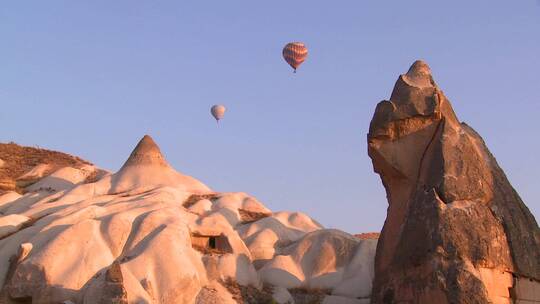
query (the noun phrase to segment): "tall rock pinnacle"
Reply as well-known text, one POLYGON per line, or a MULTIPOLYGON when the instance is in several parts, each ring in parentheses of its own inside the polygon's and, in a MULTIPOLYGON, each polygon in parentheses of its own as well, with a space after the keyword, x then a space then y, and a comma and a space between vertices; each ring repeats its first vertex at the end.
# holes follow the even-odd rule
POLYGON ((513 188, 480 136, 471 128, 458 120, 449 101, 433 80, 429 66, 424 61, 416 61, 406 74, 399 76, 389 100, 378 103, 371 123, 368 138, 368 153, 372 160, 375 172, 379 174, 386 190, 389 205, 387 217, 378 244, 375 265, 376 273, 373 292, 372 303, 508 303, 531 296, 523 293, 525 283, 540 289, 540 230, 534 218, 513 188))
POLYGON ((130 156, 123 166, 123 167, 137 165, 147 165, 168 166, 168 164, 154 140, 148 135, 145 135, 139 142, 135 148, 132 152, 130 156))
POLYGON ((181 174, 172 168, 165 159, 158 146, 150 136, 145 135, 139 142, 121 169, 112 176, 110 192, 111 194, 123 192, 139 188, 151 188, 167 186, 184 189, 185 191, 195 193, 203 193, 211 191, 208 187, 199 181, 189 176, 181 174))

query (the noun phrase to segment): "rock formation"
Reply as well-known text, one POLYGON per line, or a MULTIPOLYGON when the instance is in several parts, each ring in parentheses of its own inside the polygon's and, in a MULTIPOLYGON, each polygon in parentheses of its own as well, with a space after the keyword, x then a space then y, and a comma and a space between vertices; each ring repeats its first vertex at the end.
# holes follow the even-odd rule
POLYGON ((193 178, 179 173, 168 164, 161 152, 159 148, 150 136, 147 135, 142 138, 120 170, 111 177, 112 186, 108 192, 112 194, 124 192, 136 188, 145 187, 168 186, 182 189, 188 192, 199 193, 211 192, 211 190, 205 185, 193 178))
POLYGON ((102 174, 100 170, 94 172, 95 167, 90 163, 77 157, 72 156, 64 153, 37 148, 20 146, 14 143, 0 143, 0 193, 7 191, 13 191, 24 192, 26 187, 46 176, 61 168, 68 167, 79 169, 84 168, 83 172, 89 175, 102 174))
POLYGON ((398 78, 389 101, 382 101, 377 106, 368 133, 368 152, 386 190, 389 205, 386 219, 377 248, 372 303, 512 303, 515 299, 540 300, 538 281, 540 277, 540 230, 534 218, 511 185, 479 135, 467 125, 459 122, 449 101, 433 80, 430 69, 426 63, 417 60, 407 73, 398 78), (535 288, 522 288, 527 284, 535 288))
MULTIPOLYGON (((195 178, 179 173, 168 164, 157 145, 149 136, 144 136, 119 171, 84 180, 79 168, 61 168, 46 176, 42 176, 22 193, 8 192, 0 195, 0 303, 79 303, 90 304, 113 303, 176 303, 180 304, 241 303, 269 303, 273 298, 276 303, 310 303, 315 299, 323 303, 368 304, 369 300, 377 239, 362 239, 338 230, 327 229, 305 214, 294 212, 272 212, 254 197, 242 192, 215 192, 195 178)), ((44 170, 42 166, 27 169, 28 176, 44 170)))

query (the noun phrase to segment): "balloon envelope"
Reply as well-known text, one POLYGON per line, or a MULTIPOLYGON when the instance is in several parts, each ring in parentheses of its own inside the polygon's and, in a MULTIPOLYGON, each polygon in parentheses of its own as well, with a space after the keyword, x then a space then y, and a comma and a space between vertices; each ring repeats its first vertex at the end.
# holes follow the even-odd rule
POLYGON ((225 114, 226 108, 222 105, 213 105, 211 108, 211 113, 214 118, 218 121, 223 118, 224 114, 225 114))
POLYGON ((286 45, 283 49, 283 56, 286 62, 295 70, 304 62, 307 57, 308 53, 307 47, 301 42, 291 42, 286 45))

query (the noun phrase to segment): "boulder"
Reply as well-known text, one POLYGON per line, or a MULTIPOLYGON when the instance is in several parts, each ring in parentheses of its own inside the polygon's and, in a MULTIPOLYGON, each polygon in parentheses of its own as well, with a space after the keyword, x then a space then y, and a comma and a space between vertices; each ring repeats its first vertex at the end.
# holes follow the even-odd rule
POLYGON ((386 220, 378 244, 375 262, 376 272, 372 299, 373 303, 510 303, 512 296, 508 289, 512 284, 512 276, 540 280, 540 230, 534 218, 511 185, 482 139, 472 128, 458 120, 448 99, 434 81, 429 67, 424 61, 416 61, 406 74, 399 77, 389 100, 380 102, 376 108, 368 133, 368 153, 372 160, 375 172, 379 174, 386 190, 389 206, 386 220))

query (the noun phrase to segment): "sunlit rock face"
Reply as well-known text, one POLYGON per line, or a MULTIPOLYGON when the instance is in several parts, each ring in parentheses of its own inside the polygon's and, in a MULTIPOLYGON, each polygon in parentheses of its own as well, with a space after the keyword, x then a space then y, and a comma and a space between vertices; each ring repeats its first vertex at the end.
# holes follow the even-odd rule
POLYGON ((510 184, 480 136, 472 128, 458 120, 449 101, 434 81, 429 67, 425 62, 416 61, 406 74, 399 76, 390 99, 377 104, 368 135, 368 152, 386 190, 389 206, 386 220, 377 247, 375 267, 375 278, 372 299, 373 303, 511 303, 512 299, 529 297, 516 293, 516 277, 540 280, 540 231, 534 218, 510 184))
POLYGON ((307 215, 299 212, 272 212, 254 197, 242 192, 216 192, 194 178, 178 172, 170 166, 152 138, 144 136, 120 170, 111 174, 97 170, 94 166, 65 167, 53 170, 44 170, 44 166, 33 167, 26 176, 32 176, 32 184, 24 187, 24 193, 6 192, 0 195, 0 303, 76 303, 93 304, 116 303, 176 303, 180 304, 239 303, 266 303, 274 297, 275 303, 305 303, 304 298, 326 303, 369 303, 377 239, 360 239, 342 231, 327 229, 307 215), (288 290, 297 286, 300 291, 288 290))

